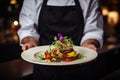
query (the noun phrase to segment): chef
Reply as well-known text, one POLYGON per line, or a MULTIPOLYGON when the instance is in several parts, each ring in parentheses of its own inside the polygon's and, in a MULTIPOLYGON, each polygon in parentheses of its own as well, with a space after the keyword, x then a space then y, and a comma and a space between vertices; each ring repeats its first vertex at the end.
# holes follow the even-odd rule
MULTIPOLYGON (((24 0, 22 10, 21 8, 20 17, 20 23, 21 27, 18 31, 18 35, 20 40, 20 43, 22 47, 22 50, 26 50, 32 47, 34 47, 44 45, 50 45, 53 40, 54 36, 55 36, 59 33, 61 33, 66 36, 71 37, 75 45, 77 45, 87 47, 92 49, 96 51, 103 46, 103 25, 102 16, 99 3, 99 0, 24 0)), ((91 78, 82 75, 84 75, 90 73, 84 70, 87 68, 82 68, 82 66, 81 65, 67 66, 63 67, 57 66, 50 66, 36 65, 35 63, 33 72, 34 74, 34 80, 60 80, 71 79, 78 80, 82 79, 83 80, 87 80, 87 78, 89 78, 88 80, 91 78)))

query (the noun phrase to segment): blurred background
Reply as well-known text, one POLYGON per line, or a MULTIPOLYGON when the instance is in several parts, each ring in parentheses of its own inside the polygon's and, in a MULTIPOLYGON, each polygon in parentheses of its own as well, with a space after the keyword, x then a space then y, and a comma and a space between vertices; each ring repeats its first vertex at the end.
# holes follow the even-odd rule
MULTIPOLYGON (((19 22, 19 13, 21 9, 23 2, 23 0, 0 0, 0 80, 31 80, 32 78, 32 74, 33 64, 26 62, 23 60, 22 60, 20 55, 22 51, 21 52, 21 48, 19 45, 19 39, 17 35, 17 31, 20 27, 19 22)), ((95 71, 94 71, 96 75, 95 78, 97 80, 120 80, 120 61, 120 38, 120 0, 100 0, 102 11, 104 23, 104 43, 103 48, 98 51, 99 55, 94 64, 96 67, 95 71)))

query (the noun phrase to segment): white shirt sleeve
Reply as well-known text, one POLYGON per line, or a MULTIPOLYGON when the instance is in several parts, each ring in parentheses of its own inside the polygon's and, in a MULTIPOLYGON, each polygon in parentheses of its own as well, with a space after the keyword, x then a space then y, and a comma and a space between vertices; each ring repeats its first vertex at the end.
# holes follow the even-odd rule
POLYGON ((85 2, 86 3, 81 4, 83 8, 84 5, 89 5, 85 7, 87 8, 84 8, 83 12, 84 10, 83 14, 84 13, 85 28, 84 26, 84 35, 81 41, 81 45, 85 40, 92 38, 98 40, 100 44, 100 47, 104 46, 103 45, 103 21, 101 13, 98 9, 99 8, 99 4, 98 1, 100 0, 88 0, 89 2, 89 4, 85 2))
POLYGON ((25 37, 27 36, 31 36, 34 37, 37 41, 39 38, 39 36, 36 30, 37 26, 36 17, 36 12, 35 1, 33 0, 24 0, 23 6, 20 13, 19 20, 21 27, 18 31, 18 34, 20 41, 21 44, 21 40, 25 37))

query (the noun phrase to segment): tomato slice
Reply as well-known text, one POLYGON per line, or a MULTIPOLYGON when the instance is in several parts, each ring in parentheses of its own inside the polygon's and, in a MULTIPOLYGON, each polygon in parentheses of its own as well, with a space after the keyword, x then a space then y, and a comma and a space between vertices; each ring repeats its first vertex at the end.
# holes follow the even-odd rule
POLYGON ((70 58, 66 58, 65 61, 66 62, 70 62, 72 60, 70 58))

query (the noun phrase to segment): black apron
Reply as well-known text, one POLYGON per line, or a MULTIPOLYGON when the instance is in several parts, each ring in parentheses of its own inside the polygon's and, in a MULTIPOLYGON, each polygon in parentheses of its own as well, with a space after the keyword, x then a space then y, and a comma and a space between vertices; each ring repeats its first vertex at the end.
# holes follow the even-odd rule
POLYGON ((40 34, 40 45, 48 45, 52 43, 53 41, 54 35, 55 37, 58 33, 62 33, 64 37, 65 36, 71 37, 75 45, 80 45, 81 38, 83 34, 84 22, 83 13, 78 0, 74 0, 76 5, 70 6, 48 6, 47 4, 47 0, 44 0, 43 2, 43 6, 42 6, 39 18, 39 24, 38 31, 40 34))
MULTIPOLYGON (((40 40, 39 38, 40 45, 48 45, 52 43, 53 41, 54 35, 55 37, 58 33, 62 33, 64 37, 65 36, 71 37, 75 45, 80 45, 80 43, 83 33, 84 25, 84 21, 83 14, 82 10, 80 6, 79 0, 73 0, 75 1, 75 5, 69 6, 55 6, 47 5, 47 1, 49 0, 43 0, 43 3, 39 17, 39 24, 38 31, 40 35, 40 40)), ((80 73, 84 74, 84 70, 85 71, 83 67, 82 66, 81 70, 79 65, 69 66, 65 66, 61 67, 57 66, 52 66, 38 65, 34 65, 34 80, 66 80, 70 79, 71 80, 73 77, 73 80, 79 80, 83 78, 85 78, 82 80, 87 80, 85 75, 78 74, 80 73)))

